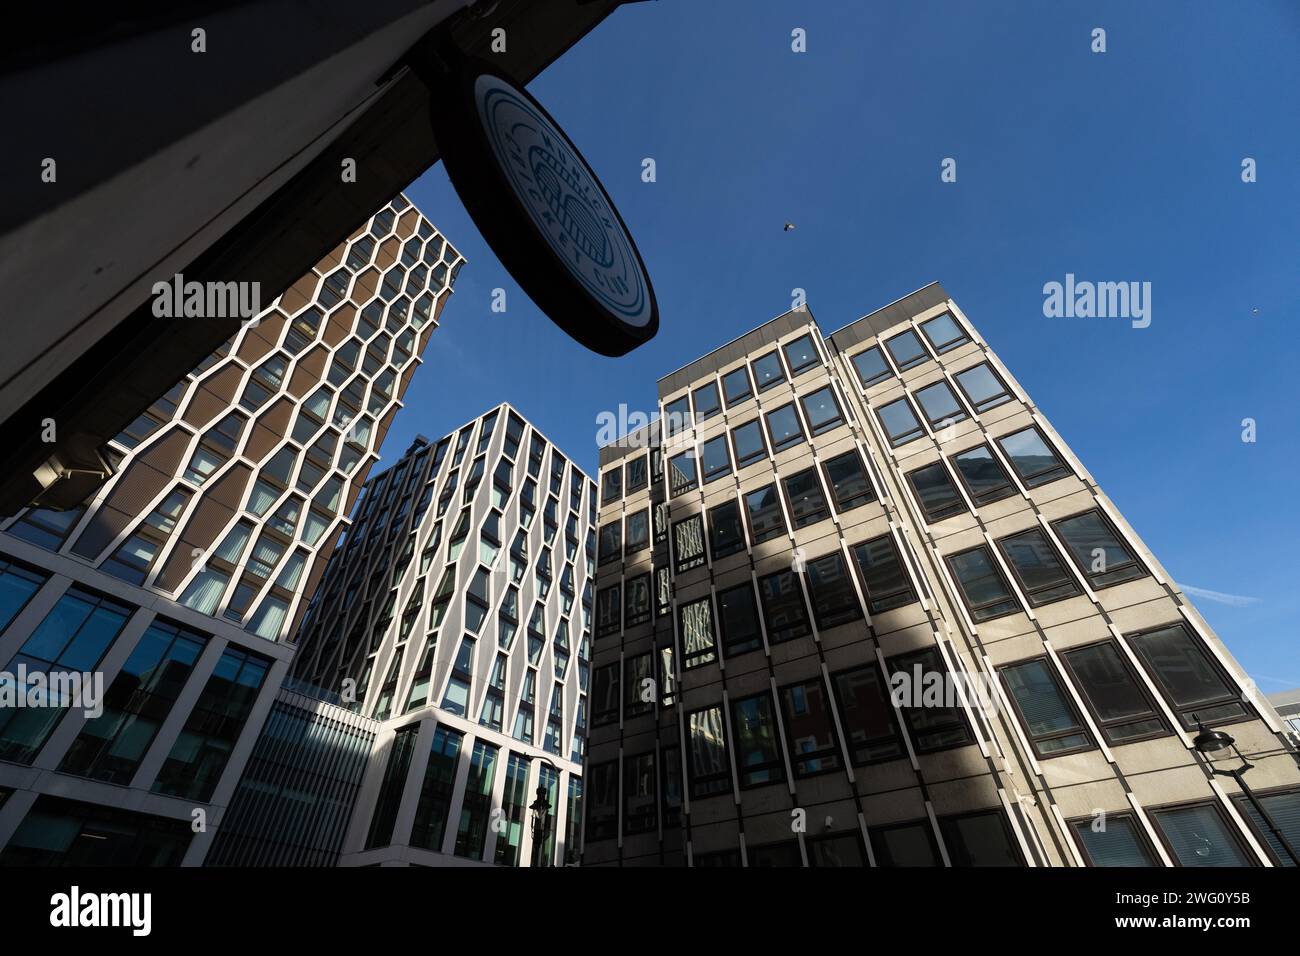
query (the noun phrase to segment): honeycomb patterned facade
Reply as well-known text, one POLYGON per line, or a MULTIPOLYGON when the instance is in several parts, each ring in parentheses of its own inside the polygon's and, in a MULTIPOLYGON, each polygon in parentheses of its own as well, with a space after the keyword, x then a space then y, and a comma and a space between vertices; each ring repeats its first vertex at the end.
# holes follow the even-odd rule
POLYGON ((109 443, 118 468, 88 507, 71 512, 27 511, 7 526, 8 534, 89 563, 129 583, 168 596, 184 606, 232 622, 267 640, 282 640, 292 633, 302 594, 309 593, 381 444, 463 259, 404 197, 395 199, 109 443))

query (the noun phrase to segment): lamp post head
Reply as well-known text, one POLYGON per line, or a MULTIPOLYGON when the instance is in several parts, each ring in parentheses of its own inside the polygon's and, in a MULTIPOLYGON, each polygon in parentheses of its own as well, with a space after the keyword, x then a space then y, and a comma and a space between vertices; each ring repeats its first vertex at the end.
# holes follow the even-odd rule
POLYGON ((1224 732, 1207 728, 1203 723, 1198 723, 1198 733, 1193 742, 1194 748, 1199 752, 1206 754, 1217 752, 1232 746, 1235 742, 1234 738, 1224 732))

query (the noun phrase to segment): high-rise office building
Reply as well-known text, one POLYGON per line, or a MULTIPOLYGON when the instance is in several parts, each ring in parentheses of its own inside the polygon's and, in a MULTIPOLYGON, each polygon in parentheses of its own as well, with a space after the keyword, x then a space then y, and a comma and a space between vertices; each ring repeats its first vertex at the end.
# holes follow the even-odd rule
MULTIPOLYGON (((945 291, 935 283, 824 337, 807 310, 788 312, 658 381, 662 417, 650 427, 602 449, 585 865, 1179 865, 1285 865, 1286 849, 1230 778, 1215 775, 1193 744, 1200 723, 1230 733, 1253 764, 1248 781, 1292 845, 1300 847, 1300 769, 1281 721, 1200 615, 945 291)), ((1219 767, 1238 765, 1227 750, 1210 755, 1219 767)))
POLYGON ((203 858, 290 664, 294 629, 370 468, 464 260, 405 198, 399 195, 109 443, 115 474, 85 506, 69 511, 27 510, 5 524, 0 539, 0 668, 12 697, 0 700, 0 864, 196 863, 203 858), (83 706, 21 706, 54 677, 75 673, 103 676, 102 712, 83 706))
POLYGON ((420 437, 396 463, 368 481, 344 543, 333 556, 303 625, 293 675, 304 684, 322 688, 375 725, 375 747, 340 856, 342 865, 576 864, 580 850, 583 788, 581 766, 585 746, 596 497, 594 482, 509 405, 502 404, 434 443, 420 437), (534 801, 539 795, 549 807, 534 835, 534 801))

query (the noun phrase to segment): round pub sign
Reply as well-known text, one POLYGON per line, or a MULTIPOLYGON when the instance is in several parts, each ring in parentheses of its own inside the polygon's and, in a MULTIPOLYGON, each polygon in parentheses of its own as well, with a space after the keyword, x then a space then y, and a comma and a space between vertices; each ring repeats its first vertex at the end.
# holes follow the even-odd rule
POLYGON ((533 302, 574 339, 602 355, 623 355, 656 335, 659 319, 654 292, 638 250, 606 191, 573 143, 535 99, 506 76, 481 61, 463 59, 456 66, 456 95, 441 98, 433 116, 437 143, 451 182, 488 244, 533 302))

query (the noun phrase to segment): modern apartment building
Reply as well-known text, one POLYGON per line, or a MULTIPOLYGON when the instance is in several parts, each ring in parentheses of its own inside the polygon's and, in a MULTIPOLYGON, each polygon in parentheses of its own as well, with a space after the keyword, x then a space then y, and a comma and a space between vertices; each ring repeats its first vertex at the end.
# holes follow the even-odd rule
POLYGON ((203 859, 290 665, 293 633, 395 414, 463 260, 419 211, 399 195, 109 443, 114 475, 84 506, 69 511, 27 510, 4 524, 0 539, 0 665, 15 698, 0 701, 0 864, 194 864, 203 859), (56 674, 102 674, 103 708, 18 705, 56 674))
POLYGON ((515 410, 504 403, 433 443, 420 437, 396 463, 368 482, 343 546, 333 555, 304 622, 293 669, 296 680, 322 688, 375 725, 375 747, 341 853, 341 865, 560 865, 577 862, 580 851, 593 569, 595 561, 596 484, 515 410), (533 832, 535 794, 549 805, 537 841, 533 832))
POLYGON ((1300 768, 1284 725, 1200 615, 946 292, 934 283, 825 337, 807 310, 789 312, 659 380, 660 420, 602 451, 585 865, 1164 866, 1283 865, 1289 856, 1231 780, 1210 770, 1240 766, 1230 749, 1204 756, 1192 745, 1200 723, 1229 733, 1254 765, 1246 778, 1294 846, 1300 846, 1300 768))

